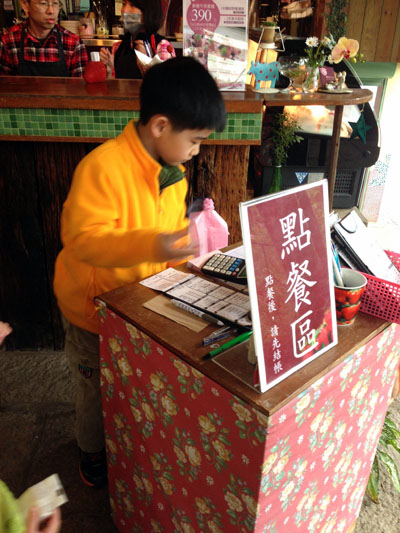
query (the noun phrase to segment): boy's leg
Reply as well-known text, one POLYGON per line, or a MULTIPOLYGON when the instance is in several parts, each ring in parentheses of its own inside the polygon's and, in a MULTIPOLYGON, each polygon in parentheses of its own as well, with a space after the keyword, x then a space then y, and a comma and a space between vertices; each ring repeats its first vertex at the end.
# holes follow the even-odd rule
POLYGON ((76 439, 81 452, 81 475, 83 480, 91 485, 98 485, 103 482, 98 478, 106 475, 104 448, 105 444, 101 400, 99 358, 99 339, 98 335, 82 329, 72 324, 62 316, 65 333, 65 349, 76 385, 76 400, 75 404, 76 414, 76 439))

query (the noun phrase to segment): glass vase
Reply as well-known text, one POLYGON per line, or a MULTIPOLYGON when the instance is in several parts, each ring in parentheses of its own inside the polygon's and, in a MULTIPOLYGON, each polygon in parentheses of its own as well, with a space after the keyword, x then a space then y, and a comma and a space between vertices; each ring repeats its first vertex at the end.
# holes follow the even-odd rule
POLYGON ((273 167, 273 174, 271 184, 268 191, 268 194, 274 193, 278 192, 282 190, 282 180, 281 165, 277 165, 273 167))
POLYGON ((317 66, 313 67, 307 66, 306 69, 306 75, 302 86, 305 93, 310 93, 314 92, 318 89, 319 83, 319 67, 317 66))

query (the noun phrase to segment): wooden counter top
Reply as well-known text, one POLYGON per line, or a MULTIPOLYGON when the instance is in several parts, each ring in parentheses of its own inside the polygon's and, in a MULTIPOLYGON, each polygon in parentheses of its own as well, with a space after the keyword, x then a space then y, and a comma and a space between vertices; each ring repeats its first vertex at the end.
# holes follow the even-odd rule
MULTIPOLYGON (((86 109, 139 111, 139 90, 142 80, 107 80, 101 83, 88 84, 81 78, 62 78, 7 76, 0 76, 0 108, 86 109)), ((253 92, 249 87, 245 92, 222 92, 226 108, 228 113, 262 113, 264 97, 265 95, 253 92)))
POLYGON ((232 352, 231 360, 225 356, 223 366, 211 360, 205 361, 202 358, 211 348, 202 346, 202 338, 214 331, 216 326, 210 326, 198 333, 192 331, 163 316, 157 314, 142 306, 145 302, 155 297, 158 293, 138 283, 133 283, 103 295, 99 298, 111 309, 146 333, 156 341, 219 384, 246 401, 264 410, 269 415, 276 411, 328 372, 334 367, 390 325, 388 322, 360 312, 357 316, 354 324, 347 327, 338 327, 338 345, 323 354, 266 392, 261 394, 247 384, 252 381, 254 366, 247 362, 247 347, 232 352))
MULTIPOLYGON (((80 78, 56 78, 36 77, 0 76, 0 107, 34 108, 83 109, 118 110, 139 110, 139 96, 140 80, 107 80, 103 83, 87 84, 80 78)), ((290 94, 280 93, 256 93, 249 86, 246 91, 234 92, 222 92, 228 113, 261 113, 263 104, 268 106, 319 105, 331 105, 340 106, 365 103, 372 99, 372 92, 366 89, 354 89, 349 94, 307 93, 290 94)))

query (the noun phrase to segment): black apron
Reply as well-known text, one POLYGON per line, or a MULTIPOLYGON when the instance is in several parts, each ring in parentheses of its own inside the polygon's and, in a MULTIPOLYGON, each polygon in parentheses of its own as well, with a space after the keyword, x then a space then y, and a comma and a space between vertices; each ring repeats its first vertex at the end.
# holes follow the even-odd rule
MULTIPOLYGON (((137 63, 137 58, 134 47, 132 49, 132 37, 130 33, 126 33, 115 54, 114 63, 115 73, 115 77, 119 79, 142 79, 142 75, 137 63)), ((151 36, 148 34, 140 33, 134 38, 137 40, 151 41, 151 36)), ((157 34, 153 34, 155 38, 155 45, 157 46, 163 37, 157 34)), ((154 55, 155 50, 152 50, 154 55)))
POLYGON ((68 77, 70 76, 65 59, 60 33, 57 28, 56 32, 58 47, 58 51, 60 59, 59 61, 28 61, 24 59, 24 50, 25 28, 23 28, 21 32, 21 37, 20 48, 18 56, 19 63, 18 65, 17 74, 21 76, 38 76, 61 77, 68 77))

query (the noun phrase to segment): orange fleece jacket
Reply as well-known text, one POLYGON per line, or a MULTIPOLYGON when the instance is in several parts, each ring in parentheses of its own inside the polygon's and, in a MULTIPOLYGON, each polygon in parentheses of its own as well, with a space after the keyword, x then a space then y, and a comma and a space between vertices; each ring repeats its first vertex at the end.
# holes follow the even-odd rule
POLYGON ((75 170, 70 190, 62 211, 61 222, 61 236, 63 247, 57 258, 55 268, 54 289, 61 311, 70 322, 91 332, 98 333, 99 329, 93 298, 103 293, 154 274, 166 268, 168 264, 155 262, 155 236, 161 232, 172 232, 187 226, 185 198, 187 191, 187 182, 186 178, 164 189, 160 196, 158 177, 162 167, 143 147, 132 120, 117 138, 106 142, 84 157, 75 170))

